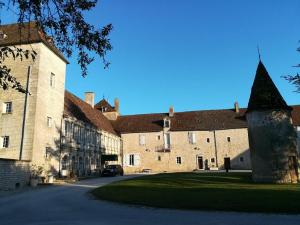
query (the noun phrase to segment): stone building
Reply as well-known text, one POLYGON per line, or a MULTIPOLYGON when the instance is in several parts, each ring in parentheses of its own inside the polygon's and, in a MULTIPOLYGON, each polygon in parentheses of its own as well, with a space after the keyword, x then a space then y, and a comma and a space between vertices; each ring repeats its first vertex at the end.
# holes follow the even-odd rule
MULTIPOLYGON (((30 174, 30 165, 34 164, 41 165, 45 168, 45 177, 50 172, 55 175, 69 176, 73 175, 82 176, 98 174, 105 164, 121 164, 124 168, 125 173, 133 173, 146 171, 159 172, 168 172, 202 170, 215 170, 227 167, 234 169, 251 169, 251 162, 248 137, 248 127, 245 114, 247 109, 241 108, 235 103, 233 109, 210 110, 183 112, 175 112, 172 106, 167 113, 135 115, 120 115, 120 102, 116 98, 113 107, 105 98, 95 104, 95 96, 93 92, 86 92, 84 101, 65 90, 65 73, 67 61, 54 45, 52 39, 36 28, 35 23, 28 23, 22 28, 21 37, 18 24, 0 26, 0 31, 5 34, 5 38, 0 39, 0 46, 12 46, 16 45, 25 49, 34 49, 38 54, 35 61, 28 59, 20 62, 10 59, 5 61, 6 65, 12 68, 12 72, 24 87, 28 83, 30 96, 11 90, 0 92, 0 102, 2 109, 0 116, 0 189, 6 189, 27 184, 30 174)), ((289 129, 295 129, 300 130, 300 106, 293 106, 292 116, 294 128, 290 124, 289 129)), ((290 112, 288 106, 284 112, 281 117, 286 120, 290 117, 290 112)), ((251 120, 252 116, 259 113, 252 111, 252 105, 248 111, 247 117, 251 120)), ((291 158, 297 155, 288 154, 291 158)), ((250 125, 249 129, 255 129, 250 125)))
POLYGON ((260 61, 258 65, 254 81, 252 88, 246 116, 247 118, 252 167, 252 177, 255 182, 295 183, 298 181, 298 163, 297 140, 297 135, 293 124, 291 111, 294 110, 288 106, 279 92, 261 61, 260 61))
POLYGON ((0 92, 0 102, 2 111, 0 115, 0 164, 1 168, 0 179, 0 189, 8 189, 26 184, 29 178, 30 166, 36 164, 44 167, 44 174, 45 178, 50 172, 56 175, 60 172, 67 176, 71 172, 80 176, 98 171, 107 154, 110 160, 121 160, 120 153, 121 144, 119 137, 113 129, 109 121, 98 110, 94 110, 92 105, 84 102, 65 90, 65 77, 67 61, 54 45, 52 39, 36 27, 36 23, 32 22, 21 27, 17 24, 6 25, 0 26, 1 35, 0 46, 15 46, 27 50, 33 50, 38 53, 35 61, 30 58, 19 61, 10 57, 5 60, 5 64, 10 68, 12 73, 24 87, 28 86, 29 95, 23 94, 11 89, 0 92))

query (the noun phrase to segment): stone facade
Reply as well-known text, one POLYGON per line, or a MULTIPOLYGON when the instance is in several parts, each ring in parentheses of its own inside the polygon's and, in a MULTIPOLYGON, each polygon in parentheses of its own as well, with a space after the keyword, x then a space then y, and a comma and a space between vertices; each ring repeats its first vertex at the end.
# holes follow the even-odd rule
POLYGON ((0 159, 0 169, 1 167, 0 174, 0 190, 12 190, 26 185, 29 183, 30 173, 30 163, 25 161, 9 160, 0 159))
POLYGON ((62 176, 68 176, 72 174, 79 176, 95 175, 100 174, 104 164, 121 164, 122 159, 121 152, 121 141, 120 137, 112 134, 103 130, 100 130, 94 127, 89 124, 71 117, 66 117, 63 119, 62 144, 60 156, 61 158, 61 168, 60 168, 62 176), (116 160, 106 161, 102 160, 104 155, 116 155, 116 160))
POLYGON ((29 77, 29 94, 27 98, 26 115, 24 126, 23 144, 22 153, 21 150, 22 130, 26 95, 11 89, 0 93, 0 102, 3 111, 6 102, 11 102, 12 108, 11 113, 2 112, 0 115, 0 133, 1 137, 5 136, 9 137, 9 144, 7 148, 0 148, 0 158, 31 161, 32 163, 56 170, 58 170, 58 163, 53 161, 49 165, 46 160, 46 148, 57 149, 56 142, 60 139, 61 119, 63 114, 64 104, 64 87, 66 63, 58 57, 47 47, 42 43, 37 43, 30 46, 26 45, 18 46, 24 49, 34 49, 38 55, 35 61, 29 60, 25 60, 18 64, 12 59, 6 60, 6 65, 12 69, 12 73, 16 76, 17 80, 26 87, 28 68, 31 65, 31 73, 29 77))
POLYGON ((124 161, 125 173, 134 173, 148 170, 154 172, 167 172, 188 171, 209 169, 211 170, 224 168, 224 158, 230 158, 232 169, 251 169, 247 132, 247 129, 234 129, 230 130, 202 131, 191 131, 169 132, 170 136, 170 144, 169 148, 165 148, 164 132, 134 133, 122 134, 124 161), (191 140, 191 136, 194 136, 194 140, 191 140), (141 143, 141 139, 145 140, 141 143))
POLYGON ((298 153, 297 152, 297 142, 295 130, 291 122, 290 112, 286 111, 271 111, 255 112, 247 113, 247 118, 249 125, 249 140, 251 148, 252 173, 253 181, 258 182, 292 183, 296 183, 298 179, 297 162, 298 153))

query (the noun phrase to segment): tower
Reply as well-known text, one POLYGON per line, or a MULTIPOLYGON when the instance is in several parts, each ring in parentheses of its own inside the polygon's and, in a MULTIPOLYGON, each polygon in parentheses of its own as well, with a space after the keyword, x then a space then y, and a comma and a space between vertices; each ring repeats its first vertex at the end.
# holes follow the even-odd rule
POLYGON ((248 105, 248 109, 246 113, 251 158, 252 170, 252 177, 254 182, 290 183, 296 183, 298 179, 297 141, 295 129, 292 124, 291 112, 292 108, 288 106, 270 77, 265 67, 261 61, 259 61, 248 105))

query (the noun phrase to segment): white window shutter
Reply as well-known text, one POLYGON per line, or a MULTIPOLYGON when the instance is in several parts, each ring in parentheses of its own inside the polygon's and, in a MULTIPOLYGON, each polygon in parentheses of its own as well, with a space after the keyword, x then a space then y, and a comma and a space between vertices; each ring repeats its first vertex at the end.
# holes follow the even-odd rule
POLYGON ((2 103, 2 113, 6 113, 6 104, 4 103, 2 103))
POLYGON ((195 132, 192 132, 192 143, 195 144, 196 142, 196 136, 195 132))
POLYGON ((3 137, 0 137, 0 148, 3 148, 3 137))
POLYGON ((123 160, 124 160, 124 166, 128 166, 130 161, 130 154, 126 154, 123 160))
POLYGON ((140 164, 140 155, 139 154, 135 154, 134 157, 134 164, 135 166, 139 166, 140 164))
POLYGON ((141 145, 145 145, 145 135, 139 135, 139 144, 141 145))

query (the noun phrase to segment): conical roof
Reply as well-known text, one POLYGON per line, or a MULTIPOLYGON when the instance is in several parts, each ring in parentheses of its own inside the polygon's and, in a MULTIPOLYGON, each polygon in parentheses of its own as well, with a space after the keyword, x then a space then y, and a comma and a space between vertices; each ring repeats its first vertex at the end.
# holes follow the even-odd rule
POLYGON ((279 109, 283 109, 292 110, 292 108, 288 106, 275 85, 268 73, 265 67, 261 61, 260 60, 257 68, 255 77, 251 92, 250 98, 248 104, 248 108, 247 112, 255 110, 260 110, 279 109))

